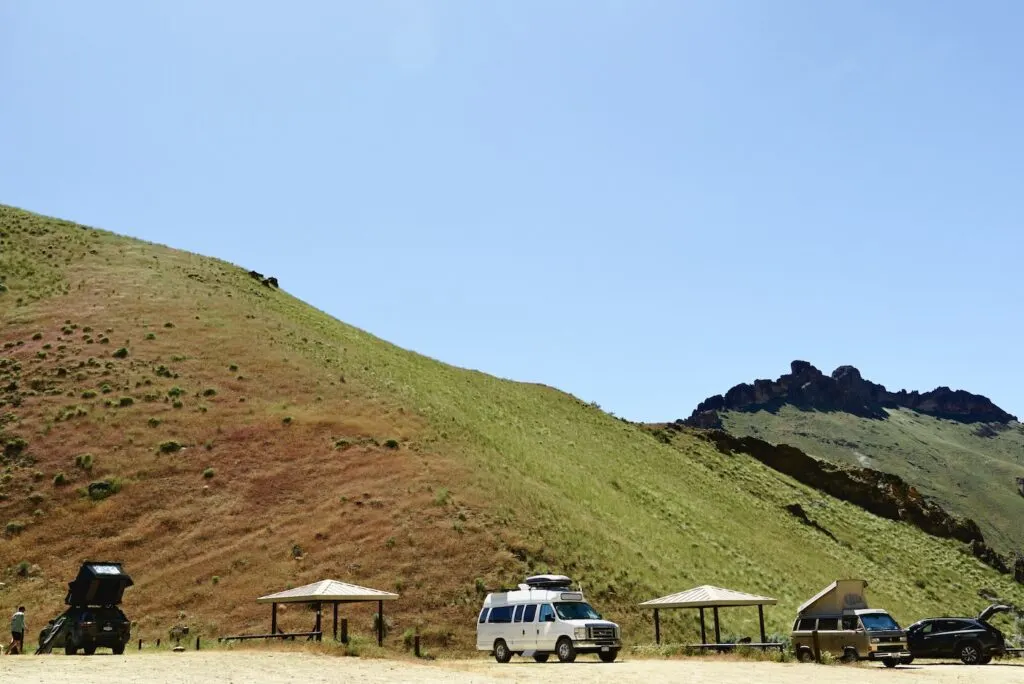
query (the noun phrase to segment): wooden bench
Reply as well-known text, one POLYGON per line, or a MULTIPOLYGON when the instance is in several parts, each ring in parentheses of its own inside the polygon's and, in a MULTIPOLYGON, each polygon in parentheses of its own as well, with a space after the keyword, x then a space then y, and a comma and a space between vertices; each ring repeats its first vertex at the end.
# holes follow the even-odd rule
POLYGON ((218 637, 218 642, 234 640, 263 639, 271 639, 276 638, 293 640, 297 637, 304 637, 308 640, 313 640, 320 641, 322 637, 322 631, 313 631, 309 632, 302 632, 288 633, 280 632, 273 634, 239 635, 218 637))

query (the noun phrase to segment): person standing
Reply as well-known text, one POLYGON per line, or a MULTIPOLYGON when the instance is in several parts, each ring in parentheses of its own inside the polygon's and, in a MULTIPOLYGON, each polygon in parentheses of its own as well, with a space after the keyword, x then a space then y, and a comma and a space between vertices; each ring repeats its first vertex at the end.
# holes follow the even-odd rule
POLYGON ((24 606, 20 606, 12 617, 11 624, 12 641, 7 654, 12 654, 16 653, 21 654, 23 651, 25 624, 25 610, 24 606))

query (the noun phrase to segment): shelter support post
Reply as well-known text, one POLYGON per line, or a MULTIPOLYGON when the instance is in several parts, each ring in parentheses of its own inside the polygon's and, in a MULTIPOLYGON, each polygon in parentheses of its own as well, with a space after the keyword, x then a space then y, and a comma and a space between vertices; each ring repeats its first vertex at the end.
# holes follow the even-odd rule
POLYGON ((378 602, 378 646, 382 646, 383 641, 384 625, 383 602, 384 601, 380 600, 378 602))
POLYGON ((348 622, 347 618, 342 618, 341 623, 341 642, 344 644, 348 644, 349 641, 348 636, 348 622))
POLYGON ((700 606, 699 610, 700 618, 701 640, 702 645, 707 643, 705 620, 705 615, 704 608, 700 606))
POLYGON ((334 600, 333 605, 333 640, 337 642, 338 636, 338 602, 334 600))
POLYGON ((271 634, 277 634, 277 605, 278 605, 275 601, 272 605, 272 611, 271 634))
MULTIPOLYGON (((318 633, 322 633, 322 603, 317 601, 316 606, 316 625, 314 631, 318 633)), ((316 636, 317 640, 320 641, 320 636, 316 636)))
POLYGON ((659 609, 655 608, 654 611, 654 623, 656 644, 660 646, 660 622, 659 609))
POLYGON ((760 635, 761 643, 766 643, 766 639, 764 619, 763 606, 764 605, 760 604, 758 606, 759 619, 760 635))
POLYGON ((715 644, 721 644, 718 606, 713 607, 713 611, 715 626, 715 644))

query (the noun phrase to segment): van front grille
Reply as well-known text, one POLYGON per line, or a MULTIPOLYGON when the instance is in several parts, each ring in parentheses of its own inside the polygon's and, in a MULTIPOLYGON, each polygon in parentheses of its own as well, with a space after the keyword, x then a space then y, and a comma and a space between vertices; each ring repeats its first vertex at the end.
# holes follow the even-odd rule
POLYGON ((615 635, 615 629, 612 627, 589 627, 590 639, 614 639, 615 635))

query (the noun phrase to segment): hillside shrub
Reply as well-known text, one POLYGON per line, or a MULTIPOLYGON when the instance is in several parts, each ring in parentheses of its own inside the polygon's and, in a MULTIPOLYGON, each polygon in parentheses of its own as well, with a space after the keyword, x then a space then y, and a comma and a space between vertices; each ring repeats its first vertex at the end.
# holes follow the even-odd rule
POLYGON ((282 419, 283 424, 288 425, 292 423, 292 418, 291 416, 287 416, 282 419))
POLYGON ((112 389, 110 385, 106 383, 105 383, 100 386, 100 392, 107 394, 112 392, 112 389))
POLYGON ((154 428, 158 427, 161 423, 160 419, 153 417, 148 419, 147 423, 149 427, 154 428))
POLYGON ((121 491, 121 482, 119 478, 110 478, 91 482, 88 486, 87 493, 89 498, 94 501, 101 501, 121 491))
POLYGON ((125 396, 127 397, 121 397, 118 403, 119 407, 128 407, 133 405, 134 399, 131 397, 125 396))
POLYGON ((64 472, 59 472, 54 476, 53 481, 53 485, 57 487, 65 486, 69 482, 64 472))
POLYGON ((145 339, 148 340, 155 340, 156 338, 156 334, 151 332, 146 334, 145 339))
POLYGON ((175 327, 173 323, 171 322, 165 322, 164 327, 170 329, 168 328, 173 328, 175 327))
POLYGON ((176 398, 181 396, 186 392, 180 387, 174 385, 167 393, 169 397, 176 398))
POLYGON ((177 400, 172 403, 173 408, 177 409, 181 409, 183 407, 183 403, 179 400, 177 400))
POLYGON ((18 520, 13 520, 8 522, 5 528, 7 534, 12 535, 20 534, 25 529, 26 525, 18 520))
POLYGON ((113 352, 112 355, 113 357, 121 359, 128 357, 129 353, 128 348, 122 347, 113 352))
POLYGON ((230 366, 229 364, 229 371, 233 372, 237 372, 239 367, 235 364, 231 364, 230 366))
POLYGON ((85 453, 75 456, 75 466, 83 470, 88 471, 92 468, 94 460, 92 453, 85 453))
POLYGON ((46 497, 42 493, 38 492, 33 492, 28 495, 28 499, 32 504, 38 505, 44 501, 46 497))
POLYGON ((97 393, 92 390, 87 390, 81 393, 81 397, 84 399, 91 399, 96 397, 97 393))
POLYGON ((39 332, 37 332, 32 336, 32 340, 41 340, 43 337, 43 333, 39 332))
POLYGON ((165 454, 175 453, 179 451, 184 447, 178 442, 173 440, 169 440, 161 443, 158 448, 159 452, 165 454))
POLYGON ((213 468, 206 468, 202 474, 203 478, 207 479, 211 479, 215 476, 215 472, 213 468))
POLYGON ((389 439, 384 442, 384 447, 391 449, 399 449, 399 442, 394 439, 389 439))
POLYGON ((217 393, 216 389, 212 388, 207 388, 201 393, 205 397, 211 397, 216 395, 217 393))

